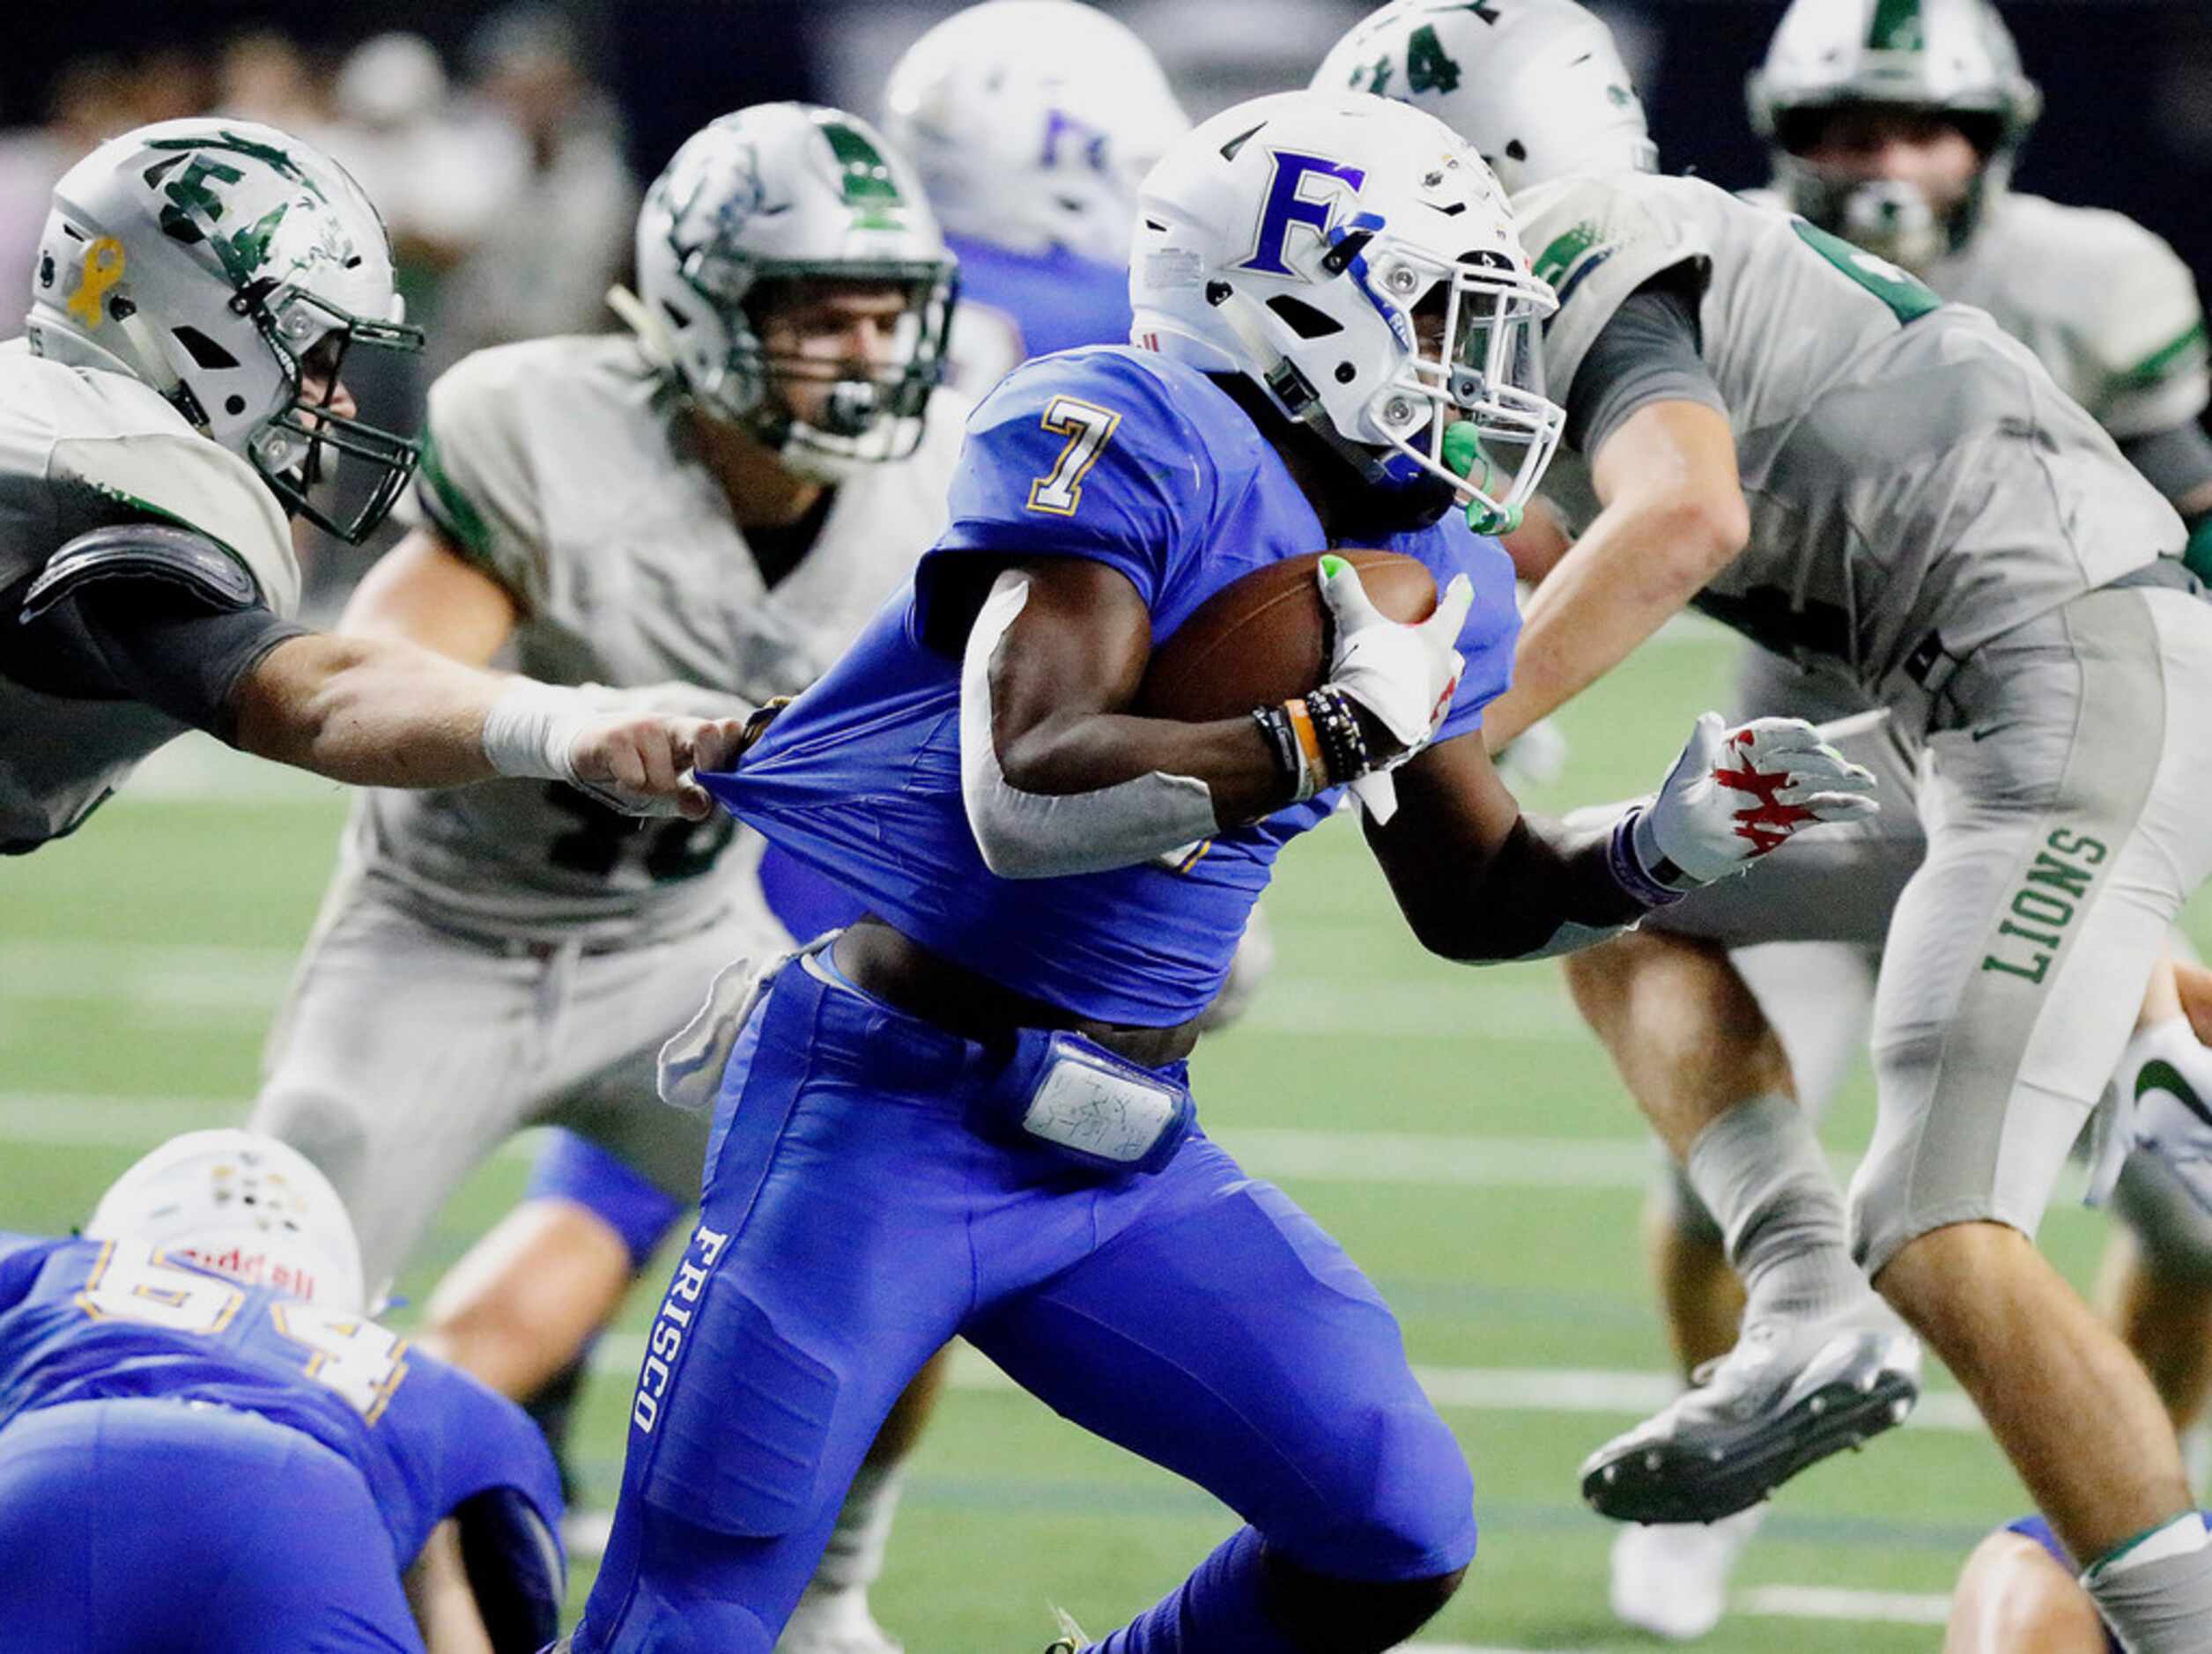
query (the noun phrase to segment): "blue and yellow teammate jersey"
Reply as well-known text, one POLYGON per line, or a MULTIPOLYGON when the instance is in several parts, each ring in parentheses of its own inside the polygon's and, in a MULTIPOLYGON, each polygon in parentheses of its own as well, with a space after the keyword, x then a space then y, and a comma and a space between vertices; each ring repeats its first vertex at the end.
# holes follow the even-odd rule
POLYGON ((120 1398, 166 1398, 247 1411, 305 1433, 354 1466, 367 1484, 391 1538, 396 1569, 410 1565, 436 1524, 466 1505, 472 1530, 498 1549, 514 1585, 529 1597, 558 1606, 564 1589, 557 1539, 562 1507, 553 1458, 537 1429, 518 1407, 372 1321, 323 1309, 268 1287, 248 1287, 136 1242, 42 1238, 0 1233, 0 1431, 21 1414, 67 1403, 120 1398))
POLYGON ((973 238, 947 235, 947 245, 959 261, 961 289, 949 352, 952 383, 963 395, 980 399, 1007 373, 1025 359, 1088 345, 1124 343, 1128 340, 1132 319, 1128 269, 1089 260, 1057 247, 1036 253, 1019 252, 973 238))
MULTIPOLYGON (((844 659, 774 722, 737 772, 701 778, 736 815, 862 897, 869 908, 931 949, 1008 986, 1093 1019, 1131 1025, 1171 1025, 1198 1015, 1218 992, 1249 912, 1282 845, 1331 813, 1334 792, 1210 839, 1174 861, 1054 879, 1003 881, 987 871, 968 825, 960 786, 958 638, 933 626, 933 603, 964 562, 1049 554, 1091 557, 1121 571, 1150 609, 1156 647, 1216 591, 1261 565, 1323 548, 1321 525, 1273 448, 1230 396, 1200 373, 1154 353, 1103 346, 1036 359, 1010 375, 973 416, 951 491, 949 529, 844 659)), ((1478 728, 1483 706, 1505 687, 1518 624, 1510 563, 1496 543, 1474 536, 1455 513, 1433 528, 1389 537, 1384 546, 1421 559, 1441 586, 1464 571, 1476 593, 1460 643, 1468 664, 1439 740, 1478 728)))

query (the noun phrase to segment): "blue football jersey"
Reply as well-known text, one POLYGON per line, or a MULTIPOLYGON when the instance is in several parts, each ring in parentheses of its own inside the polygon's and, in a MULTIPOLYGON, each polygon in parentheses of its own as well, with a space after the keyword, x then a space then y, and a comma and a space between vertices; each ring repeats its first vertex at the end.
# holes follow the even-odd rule
MULTIPOLYGON (((1250 911, 1283 845, 1332 813, 1333 791, 1209 840, 1176 861, 1054 879, 1003 881, 988 871, 968 827, 961 790, 958 715, 961 639, 933 624, 933 601, 974 560, 1059 554, 1098 559, 1126 575, 1150 610, 1156 647, 1215 592, 1262 565, 1319 550, 1328 543, 1317 517, 1270 445, 1230 396, 1202 374, 1162 356, 1124 347, 1097 347, 1039 358, 1010 375, 973 416, 950 495, 950 528, 842 661, 778 718, 737 772, 700 778, 736 814, 926 946, 1010 987, 1106 1023, 1166 1026, 1198 1015, 1217 993, 1250 911)), ((1470 575, 1476 595, 1459 643, 1468 664, 1439 740, 1470 733, 1507 681, 1518 624, 1510 562, 1496 543, 1473 535, 1455 513, 1433 527, 1387 538, 1383 546, 1422 560, 1441 587, 1460 572, 1470 575)))
POLYGON ((396 1569, 410 1565, 437 1523, 466 1504, 471 1526, 505 1557, 512 1585, 551 1610, 565 1590, 558 1539, 562 1503, 553 1458, 538 1429, 517 1406, 374 1322, 323 1309, 270 1287, 250 1287, 137 1244, 0 1235, 0 1429, 32 1409, 114 1398, 170 1398, 251 1413, 305 1433, 354 1466, 367 1484, 391 1539, 396 1569))
POLYGON ((946 242, 959 262, 961 287, 952 339, 956 388, 971 396, 981 397, 1000 376, 1024 359, 1087 345, 1124 343, 1129 337, 1132 318, 1127 267, 1097 262, 1056 247, 1040 253, 1021 253, 973 238, 948 235, 946 242))

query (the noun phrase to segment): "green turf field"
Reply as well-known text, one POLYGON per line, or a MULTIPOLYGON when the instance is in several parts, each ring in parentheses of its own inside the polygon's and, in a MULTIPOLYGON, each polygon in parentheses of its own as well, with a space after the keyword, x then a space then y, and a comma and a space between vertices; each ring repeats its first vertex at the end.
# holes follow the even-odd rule
MULTIPOLYGON (((1475 1466, 1483 1548, 1465 1590, 1417 1646, 1445 1649, 1628 1649, 1649 1644, 1613 1627, 1603 1599, 1609 1525, 1579 1506, 1572 1473, 1584 1452, 1667 1394, 1661 1340, 1634 1242, 1645 1155, 1634 1118, 1547 965, 1469 973, 1427 960, 1405 934, 1353 830, 1338 823, 1293 850, 1271 898, 1283 963, 1255 1013, 1196 1060, 1202 1119, 1254 1170, 1281 1181, 1360 1259, 1402 1317, 1410 1350, 1475 1466)), ((174 1130, 238 1119, 255 1087, 257 1046, 328 873, 344 802, 339 790, 240 763, 167 764, 65 843, 0 867, 0 1228, 64 1230, 135 1153, 174 1130)), ((914 1654, 1035 1654, 1058 1601, 1098 1632, 1150 1602, 1234 1525, 1206 1495, 1052 1417, 970 1356, 918 1458, 877 1609, 914 1654)), ((1881 1650, 1935 1648, 1941 1594, 1975 1537, 2025 1506, 1999 1456, 1941 1379, 1920 1422, 1792 1485, 1742 1571, 1737 1609, 1706 1646, 1718 1650, 1881 1650)), ((1611 797, 1652 786, 1701 706, 1725 702, 1727 646, 1696 629, 1664 639, 1567 716, 1572 767, 1537 805, 1611 797)), ((618 1480, 627 1380, 651 1299, 641 1293, 603 1353, 580 1444, 588 1505, 606 1506, 618 1480)), ((417 1297, 519 1188, 524 1160, 513 1151, 482 1171, 448 1213, 403 1289, 417 1297)), ((2046 1225, 2046 1243, 2077 1281, 2087 1280, 2102 1238, 2100 1220, 2062 1203, 2046 1225)), ((1871 1109, 1861 1074, 1828 1133, 1839 1152, 1864 1142, 1871 1109)), ((580 1606, 593 1569, 579 1557, 571 1602, 580 1606)))

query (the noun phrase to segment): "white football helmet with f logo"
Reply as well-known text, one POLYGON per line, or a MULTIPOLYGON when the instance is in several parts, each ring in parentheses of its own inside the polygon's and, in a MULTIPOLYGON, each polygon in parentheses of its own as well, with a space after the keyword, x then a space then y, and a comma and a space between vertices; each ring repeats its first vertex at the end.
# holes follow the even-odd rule
POLYGON ((1242 374, 1382 489, 1448 488, 1472 506, 1477 527, 1507 528, 1533 493, 1558 439, 1565 416, 1542 393, 1538 326, 1557 306, 1551 289, 1531 271, 1502 190, 1478 153, 1435 119, 1407 107, 1363 94, 1306 91, 1256 99, 1210 119, 1173 147, 1144 182, 1132 265, 1133 341, 1210 373, 1242 374), (1469 476, 1445 461, 1445 431, 1469 424, 1482 452, 1469 476))

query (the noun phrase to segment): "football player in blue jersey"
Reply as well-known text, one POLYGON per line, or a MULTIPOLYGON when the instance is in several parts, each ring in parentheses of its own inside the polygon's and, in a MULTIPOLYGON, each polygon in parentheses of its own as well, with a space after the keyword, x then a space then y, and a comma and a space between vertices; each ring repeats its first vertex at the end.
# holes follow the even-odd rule
POLYGON ((961 299, 947 353, 949 382, 978 398, 1024 359, 1078 346, 1126 342, 1131 320, 1127 264, 1140 181, 1190 123, 1151 51, 1125 25, 1079 0, 982 0, 936 24, 903 55, 889 76, 884 100, 885 136, 915 165, 961 269, 961 299))
POLYGON ((301 1156, 275 1141, 236 1130, 180 1136, 139 1160, 107 1191, 79 1239, 0 1234, 0 1554, 9 1559, 0 1599, 7 1647, 101 1654, 272 1654, 536 1650, 553 1634, 565 1587, 551 1457, 521 1409, 366 1318, 360 1259, 350 1223, 331 1186, 301 1156))
POLYGON ((806 1580, 875 1429, 914 1370, 958 1333, 1063 1415, 1203 1485, 1246 1523, 1162 1602, 1097 1645, 1068 1626, 1055 1648, 1123 1654, 1368 1654, 1396 1645, 1449 1598, 1476 1548, 1470 1479, 1454 1440, 1412 1377, 1395 1318, 1350 1259, 1282 1193, 1248 1176, 1194 1126, 1184 1059, 1278 850, 1329 816, 1348 786, 1403 913, 1424 945, 1458 961, 1539 956, 1611 934, 1689 884, 1726 875, 1809 822, 1865 813, 1867 778, 1800 723, 1773 720, 1728 733, 1709 715, 1654 798, 1579 836, 1522 816, 1483 754, 1482 707, 1503 689, 1516 630, 1509 562, 1483 530, 1513 521, 1558 438, 1561 415, 1538 389, 1535 328, 1555 301, 1520 252, 1505 200, 1476 153, 1428 115, 1365 95, 1294 92, 1238 106, 1179 141, 1145 182, 1131 280, 1137 343, 1043 357, 1012 373, 971 419, 945 534, 851 653, 763 728, 740 769, 708 783, 743 819, 867 900, 868 916, 800 955, 726 970, 693 1025, 663 1053, 663 1096, 715 1107, 700 1219, 647 1338, 613 1534, 573 1650, 765 1654, 806 1580), (1319 564, 1333 629, 1324 687, 1220 721, 1187 722, 1132 713, 1152 647, 1239 576, 1329 545, 1378 545, 1420 560, 1443 594, 1426 622, 1400 625, 1375 610, 1344 558, 1319 564))

